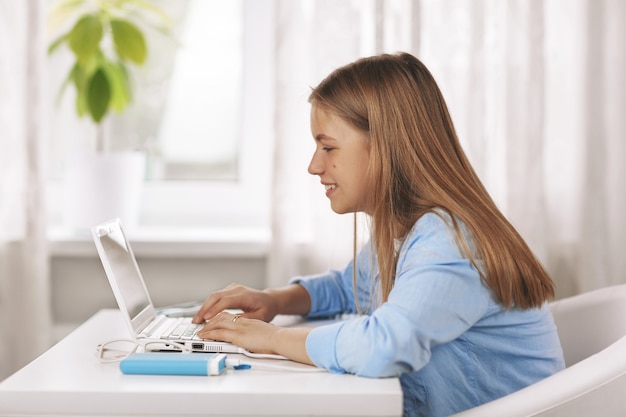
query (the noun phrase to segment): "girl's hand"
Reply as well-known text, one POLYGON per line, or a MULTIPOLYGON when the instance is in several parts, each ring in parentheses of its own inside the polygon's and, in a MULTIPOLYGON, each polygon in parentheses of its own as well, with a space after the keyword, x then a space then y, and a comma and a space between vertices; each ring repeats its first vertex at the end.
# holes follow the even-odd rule
POLYGON ((239 309, 243 311, 241 317, 256 319, 269 323, 277 314, 300 315, 305 315, 310 311, 311 301, 307 291, 300 285, 294 284, 281 288, 261 290, 254 289, 238 284, 232 284, 223 289, 210 295, 193 318, 194 323, 202 323, 214 317, 225 309, 239 309))
POLYGON ((276 353, 271 342, 276 332, 279 328, 261 320, 246 318, 241 315, 236 315, 225 312, 221 312, 214 317, 206 321, 204 328, 198 332, 198 336, 204 339, 209 339, 226 342, 230 342, 251 352, 260 353, 276 353))
POLYGON ((277 302, 274 297, 270 292, 253 289, 239 284, 231 284, 223 289, 215 292, 210 295, 196 314, 192 320, 195 323, 202 323, 213 318, 225 309, 241 309, 244 313, 240 315, 247 318, 252 318, 268 322, 272 320, 278 313, 277 302))
POLYGON ((277 354, 302 363, 313 365, 306 351, 306 338, 311 328, 285 328, 272 325, 261 320, 246 318, 241 315, 236 315, 225 312, 221 312, 214 317, 206 321, 204 328, 198 332, 198 337, 232 343, 251 352, 262 354, 277 354))

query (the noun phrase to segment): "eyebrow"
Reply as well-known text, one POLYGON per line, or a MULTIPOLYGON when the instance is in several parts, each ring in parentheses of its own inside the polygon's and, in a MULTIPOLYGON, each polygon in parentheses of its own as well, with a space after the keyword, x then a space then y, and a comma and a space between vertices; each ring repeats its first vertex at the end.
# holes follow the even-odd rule
POLYGON ((315 140, 319 142, 320 141, 338 141, 334 138, 326 135, 326 134, 321 133, 315 136, 315 140))

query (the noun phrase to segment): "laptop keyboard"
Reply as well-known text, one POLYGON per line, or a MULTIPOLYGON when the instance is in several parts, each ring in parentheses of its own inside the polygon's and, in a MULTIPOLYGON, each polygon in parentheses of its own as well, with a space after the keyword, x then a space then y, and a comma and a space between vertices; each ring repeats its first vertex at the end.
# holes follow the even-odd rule
POLYGON ((202 326, 197 324, 185 323, 186 324, 181 324, 175 327, 173 331, 167 335, 161 335, 160 338, 173 339, 178 339, 189 340, 198 338, 196 334, 202 326))
POLYGON ((199 340, 197 333, 204 325, 191 323, 191 318, 169 318, 165 316, 160 316, 144 330, 143 330, 140 336, 148 338, 156 338, 166 340, 199 340))

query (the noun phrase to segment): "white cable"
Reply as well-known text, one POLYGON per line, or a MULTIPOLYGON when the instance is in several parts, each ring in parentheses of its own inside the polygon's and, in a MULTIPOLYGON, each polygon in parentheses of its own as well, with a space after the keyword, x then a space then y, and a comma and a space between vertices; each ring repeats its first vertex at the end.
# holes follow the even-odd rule
POLYGON ((238 359, 226 358, 226 366, 230 368, 237 369, 249 369, 274 370, 294 372, 327 372, 324 368, 311 367, 293 367, 289 366, 255 362, 253 363, 245 363, 238 359))
POLYGON ((101 363, 118 363, 133 353, 137 352, 141 347, 144 352, 149 351, 148 347, 152 345, 157 346, 167 345, 176 347, 183 353, 189 354, 193 352, 184 345, 176 342, 168 341, 154 341, 152 340, 146 341, 131 339, 113 339, 99 345, 98 344, 96 353, 101 363), (117 344, 127 344, 128 349, 122 350, 113 349, 113 348, 108 347, 117 344), (107 358, 106 356, 106 351, 111 351, 113 357, 107 358))

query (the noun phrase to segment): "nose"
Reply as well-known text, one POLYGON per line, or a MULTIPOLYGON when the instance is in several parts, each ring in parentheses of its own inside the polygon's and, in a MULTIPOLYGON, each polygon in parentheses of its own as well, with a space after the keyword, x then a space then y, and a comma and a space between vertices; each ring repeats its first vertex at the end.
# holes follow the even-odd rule
POLYGON ((308 172, 312 175, 320 175, 324 172, 323 165, 320 160, 316 151, 313 155, 309 164, 308 168, 308 172))

